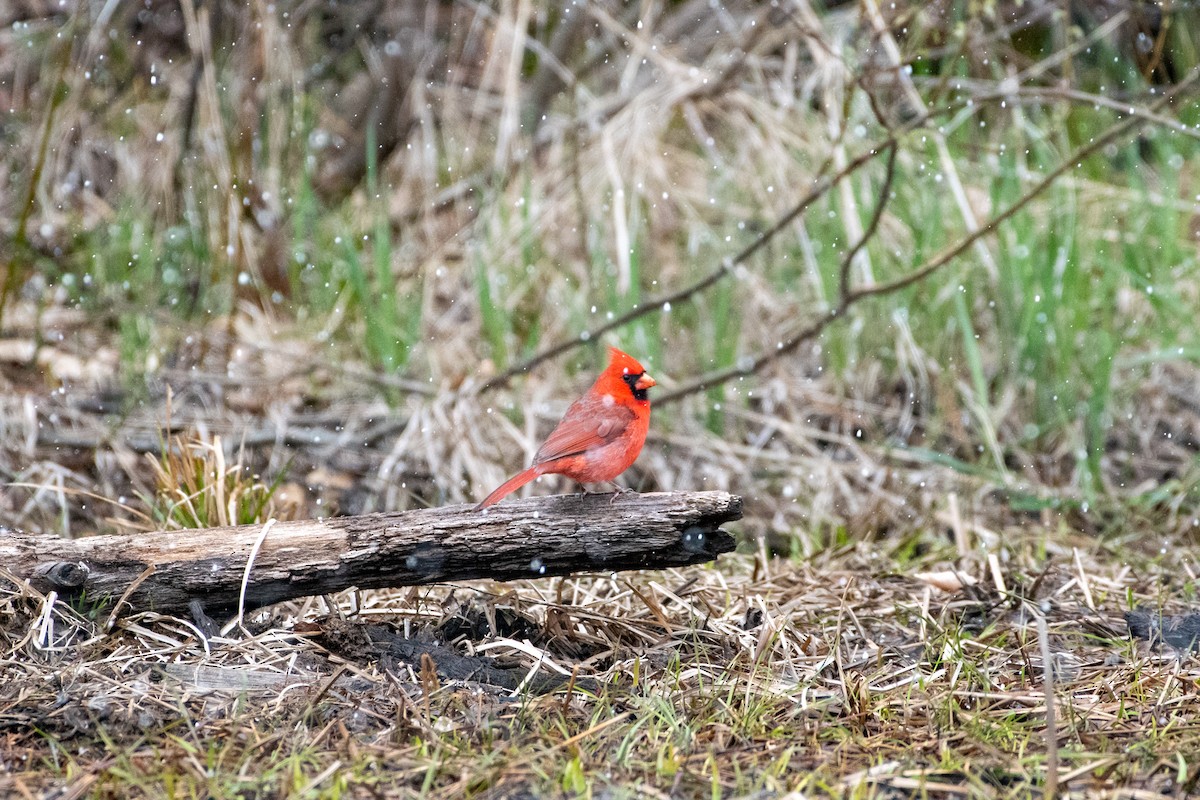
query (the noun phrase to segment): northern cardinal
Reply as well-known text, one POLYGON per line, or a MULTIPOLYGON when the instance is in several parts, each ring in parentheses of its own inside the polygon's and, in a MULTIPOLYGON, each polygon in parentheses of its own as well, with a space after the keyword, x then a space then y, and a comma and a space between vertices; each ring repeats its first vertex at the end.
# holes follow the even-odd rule
POLYGON ((562 474, 580 483, 595 483, 611 481, 631 466, 641 452, 648 431, 650 412, 648 392, 656 383, 637 360, 614 347, 609 347, 609 364, 590 389, 570 406, 559 423, 536 453, 531 467, 507 480, 484 499, 475 510, 491 506, 507 495, 543 474, 562 474))

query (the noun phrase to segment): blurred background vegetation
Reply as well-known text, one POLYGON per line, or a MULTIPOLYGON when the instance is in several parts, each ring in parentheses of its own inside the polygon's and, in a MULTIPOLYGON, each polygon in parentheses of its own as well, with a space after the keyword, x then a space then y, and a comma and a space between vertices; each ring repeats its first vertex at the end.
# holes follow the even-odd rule
POLYGON ((721 488, 747 495, 747 530, 804 552, 843 540, 938 528, 952 509, 999 529, 1034 519, 1094 533, 1155 530, 1165 542, 1197 528, 1200 431, 1197 246, 1200 235, 1196 74, 1200 9, 1194 2, 725 2, 306 2, 0 2, 0 477, 34 488, 0 495, 0 523, 63 532, 178 524, 177 501, 199 492, 171 485, 166 430, 190 432, 201 460, 223 447, 238 471, 260 476, 251 504, 301 516, 474 500, 527 460, 539 439, 598 367, 606 341, 641 357, 661 384, 651 441, 628 481, 639 490, 721 488))

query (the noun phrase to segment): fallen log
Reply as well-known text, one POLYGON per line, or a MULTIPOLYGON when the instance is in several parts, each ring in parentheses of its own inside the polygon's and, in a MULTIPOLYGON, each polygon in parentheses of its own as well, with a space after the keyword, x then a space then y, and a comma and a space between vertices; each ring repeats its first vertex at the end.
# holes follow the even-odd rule
POLYGON ((465 505, 387 513, 231 527, 64 539, 0 530, 0 574, 26 582, 43 593, 54 591, 64 599, 86 597, 90 603, 122 601, 122 610, 151 610, 169 614, 185 614, 198 600, 206 613, 217 616, 301 597, 357 588, 382 588, 484 578, 510 580, 586 572, 668 568, 709 561, 734 548, 734 538, 718 526, 741 517, 742 498, 722 492, 679 492, 632 495, 565 495, 506 501, 481 513, 465 505))

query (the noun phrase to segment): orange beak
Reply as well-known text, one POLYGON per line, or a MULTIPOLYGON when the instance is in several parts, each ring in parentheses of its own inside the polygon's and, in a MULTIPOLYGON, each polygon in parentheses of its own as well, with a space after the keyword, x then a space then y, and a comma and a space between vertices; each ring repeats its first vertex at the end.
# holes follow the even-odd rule
POLYGON ((647 389, 656 385, 656 381, 647 373, 643 373, 642 375, 635 384, 635 389, 639 390, 639 391, 647 389))

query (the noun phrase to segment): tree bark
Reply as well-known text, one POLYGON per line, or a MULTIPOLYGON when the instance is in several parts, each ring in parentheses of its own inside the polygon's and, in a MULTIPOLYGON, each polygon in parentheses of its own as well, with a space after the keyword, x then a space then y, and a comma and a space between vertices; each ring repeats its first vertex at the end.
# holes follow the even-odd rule
POLYGON ((564 575, 578 572, 668 568, 709 561, 734 548, 734 538, 718 526, 741 517, 742 498, 721 492, 633 494, 629 495, 567 495, 507 501, 479 513, 467 505, 358 516, 218 528, 67 539, 22 534, 0 529, 0 577, 25 581, 44 594, 54 590, 65 599, 85 597, 91 602, 125 601, 131 609, 182 615, 197 600, 210 615, 237 611, 248 562, 250 566, 243 607, 247 610, 286 600, 352 588, 381 588, 483 578, 506 580, 564 575))

